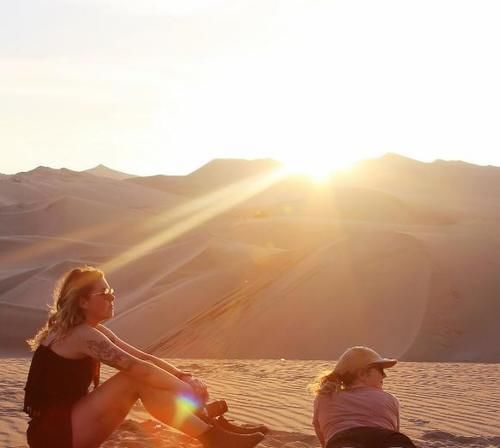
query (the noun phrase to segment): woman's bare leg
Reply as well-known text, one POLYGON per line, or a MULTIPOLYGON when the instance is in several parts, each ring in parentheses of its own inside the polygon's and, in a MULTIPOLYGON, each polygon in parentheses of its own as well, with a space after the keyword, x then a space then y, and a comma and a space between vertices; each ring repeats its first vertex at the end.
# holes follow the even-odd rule
POLYGON ((183 414, 183 418, 179 420, 174 395, 165 390, 155 389, 136 381, 124 373, 119 372, 76 403, 72 411, 73 448, 92 448, 97 447, 106 440, 109 436, 123 421, 136 400, 140 398, 148 412, 157 419, 196 438, 210 427, 193 414, 188 412, 183 414))

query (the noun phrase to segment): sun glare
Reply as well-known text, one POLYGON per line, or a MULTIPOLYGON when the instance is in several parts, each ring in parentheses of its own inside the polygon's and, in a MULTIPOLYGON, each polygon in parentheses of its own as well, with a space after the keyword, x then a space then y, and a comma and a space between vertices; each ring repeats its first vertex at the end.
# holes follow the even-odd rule
POLYGON ((355 162, 354 161, 342 160, 335 160, 326 158, 322 159, 311 156, 311 158, 299 160, 297 159, 284 161, 285 169, 286 173, 293 175, 303 175, 307 176, 316 182, 321 183, 327 182, 335 173, 346 169, 355 162))

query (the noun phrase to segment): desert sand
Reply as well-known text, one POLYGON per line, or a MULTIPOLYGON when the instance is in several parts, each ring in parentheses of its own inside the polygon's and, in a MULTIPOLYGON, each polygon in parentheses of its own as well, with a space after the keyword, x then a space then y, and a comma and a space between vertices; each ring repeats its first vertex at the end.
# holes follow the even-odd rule
MULTIPOLYGON (((318 446, 309 426, 310 398, 304 388, 324 362, 316 360, 335 360, 348 346, 363 344, 405 362, 390 385, 405 404, 405 420, 409 433, 425 446, 498 446, 498 390, 500 354, 500 278, 497 274, 500 263, 500 168, 441 161, 425 163, 390 154, 378 159, 364 161, 321 185, 303 177, 280 177, 274 161, 215 160, 186 176, 155 176, 147 178, 120 173, 101 166, 86 172, 40 167, 29 172, 0 177, 0 353, 2 359, 2 421, 0 446, 21 446, 26 419, 15 410, 28 364, 25 340, 43 323, 56 279, 72 267, 89 264, 103 268, 117 295, 114 318, 106 324, 122 338, 161 357, 213 360, 195 363, 210 380, 215 392, 233 400, 235 416, 242 420, 257 418, 269 423, 275 430, 262 446, 318 446), (292 371, 286 380, 272 375, 283 366, 275 359, 298 360, 284 362, 292 371), (246 401, 248 387, 264 395, 246 401), (284 412, 280 398, 285 397, 289 405, 284 412), (269 381, 268 389, 262 387, 259 377, 269 381), (230 376, 229 387, 220 381, 230 376), (210 376, 212 369, 225 374, 210 376)), ((137 442, 108 442, 116 446, 176 446, 175 434, 151 422, 138 408, 117 436, 120 441, 129 437, 137 442)))
MULTIPOLYGON (((401 405, 401 429, 412 438, 419 447, 500 447, 500 429, 498 415, 500 366, 495 364, 407 363, 401 363, 389 372, 384 387, 399 398, 401 405)), ((174 364, 194 372, 207 381, 213 399, 225 398, 229 405, 228 417, 242 423, 265 422, 272 430, 259 447, 316 448, 320 446, 311 427, 312 396, 306 388, 316 374, 328 369, 332 364, 325 361, 259 360, 201 360, 173 359, 174 364)), ((26 358, 1 359, 2 366, 0 409, 0 447, 26 447, 24 432, 28 418, 21 412, 23 383, 29 364, 26 358)), ((126 447, 131 448, 156 447, 160 448, 187 447, 200 447, 197 442, 150 418, 138 402, 122 426, 103 444, 104 448, 126 447)), ((105 370, 104 379, 113 372, 105 370)))

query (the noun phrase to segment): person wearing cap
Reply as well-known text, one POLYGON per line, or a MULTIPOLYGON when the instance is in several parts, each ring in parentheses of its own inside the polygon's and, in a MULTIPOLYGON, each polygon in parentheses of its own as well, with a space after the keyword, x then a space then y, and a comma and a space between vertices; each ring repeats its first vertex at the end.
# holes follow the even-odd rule
POLYGON ((385 369, 393 367, 398 360, 381 357, 374 349, 362 346, 348 348, 341 356, 332 372, 320 377, 315 385, 316 396, 314 401, 313 424, 317 435, 323 447, 330 448, 352 447, 359 448, 415 447, 411 440, 400 432, 399 403, 396 397, 383 390, 383 381, 386 376, 385 369))

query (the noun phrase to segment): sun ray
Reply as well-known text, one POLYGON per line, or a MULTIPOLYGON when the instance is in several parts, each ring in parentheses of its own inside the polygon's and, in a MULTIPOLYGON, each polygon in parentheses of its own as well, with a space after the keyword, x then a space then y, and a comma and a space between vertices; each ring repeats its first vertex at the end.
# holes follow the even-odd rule
MULTIPOLYGON (((144 226, 144 230, 154 230, 170 226, 158 234, 136 245, 131 249, 118 255, 123 261, 116 263, 116 258, 105 264, 105 268, 115 269, 130 262, 137 257, 131 256, 132 252, 139 254, 144 254, 169 241, 185 233, 208 220, 265 189, 282 178, 286 173, 280 169, 268 175, 247 179, 186 203, 150 218, 144 226), (187 217, 185 221, 181 220, 187 217)), ((36 257, 43 256, 57 251, 75 243, 92 241, 110 232, 123 228, 123 224, 114 221, 103 223, 69 232, 59 236, 53 235, 48 235, 39 242, 17 250, 13 253, 0 254, 0 260, 9 265, 26 262, 36 257)))
POLYGON ((225 187, 204 197, 195 200, 174 210, 168 212, 162 217, 155 220, 156 227, 163 221, 163 226, 176 219, 183 218, 138 244, 103 265, 103 269, 107 272, 112 272, 166 243, 192 230, 258 193, 265 190, 283 178, 286 174, 285 170, 279 169, 267 174, 253 177, 225 187))

